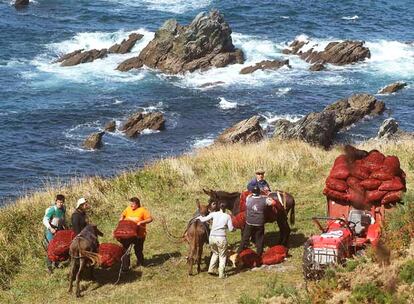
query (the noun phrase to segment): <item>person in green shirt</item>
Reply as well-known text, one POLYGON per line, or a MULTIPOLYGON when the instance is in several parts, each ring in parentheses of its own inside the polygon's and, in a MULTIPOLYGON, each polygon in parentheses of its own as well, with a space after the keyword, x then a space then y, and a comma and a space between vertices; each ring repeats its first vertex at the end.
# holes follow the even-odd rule
MULTIPOLYGON (((57 230, 61 230, 65 228, 65 216, 66 210, 64 205, 65 201, 64 195, 58 194, 55 199, 54 204, 46 209, 45 214, 43 218, 43 224, 45 227, 45 247, 47 248, 48 244, 53 238, 57 230)), ((47 268, 49 273, 51 273, 53 268, 52 263, 48 258, 46 258, 47 268)))

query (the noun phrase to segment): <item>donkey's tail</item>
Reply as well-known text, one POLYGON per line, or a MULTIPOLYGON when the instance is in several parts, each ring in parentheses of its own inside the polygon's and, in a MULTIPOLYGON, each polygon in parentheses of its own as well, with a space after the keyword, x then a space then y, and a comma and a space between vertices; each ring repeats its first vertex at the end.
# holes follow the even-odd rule
POLYGON ((289 217, 290 223, 291 225, 295 225, 295 201, 293 198, 292 206, 290 212, 290 219, 289 217))
POLYGON ((172 234, 168 229, 167 224, 165 218, 166 217, 161 216, 160 219, 164 230, 168 239, 173 242, 177 243, 181 243, 185 241, 185 232, 183 235, 179 237, 172 234))
POLYGON ((79 254, 79 256, 72 256, 72 258, 77 259, 86 258, 90 260, 91 261, 91 265, 98 265, 98 267, 101 263, 101 259, 99 254, 91 251, 80 251, 79 254))

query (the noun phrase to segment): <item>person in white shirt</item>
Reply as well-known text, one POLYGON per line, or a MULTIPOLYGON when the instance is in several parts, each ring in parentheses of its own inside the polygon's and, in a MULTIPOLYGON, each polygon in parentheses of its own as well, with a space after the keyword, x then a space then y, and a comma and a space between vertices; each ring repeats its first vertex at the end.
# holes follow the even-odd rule
POLYGON ((225 278, 225 268, 227 256, 226 254, 227 248, 227 243, 226 232, 227 230, 231 231, 235 230, 232 223, 231 218, 229 214, 225 213, 225 205, 221 204, 219 210, 218 208, 213 212, 206 216, 199 216, 198 219, 202 222, 206 222, 212 219, 212 224, 209 238, 209 242, 212 254, 208 271, 209 274, 214 274, 214 268, 216 268, 217 262, 219 260, 219 278, 225 278))

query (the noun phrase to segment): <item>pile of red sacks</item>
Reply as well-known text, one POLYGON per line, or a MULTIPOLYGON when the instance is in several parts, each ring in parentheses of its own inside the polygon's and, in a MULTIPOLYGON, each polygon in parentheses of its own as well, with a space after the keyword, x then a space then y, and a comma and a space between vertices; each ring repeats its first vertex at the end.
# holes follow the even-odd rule
POLYGON ((125 250, 122 246, 111 243, 104 243, 100 244, 98 253, 100 257, 100 265, 103 267, 110 267, 112 266, 121 260, 121 258, 125 252, 125 250))
POLYGON ((53 238, 49 243, 47 253, 49 260, 55 262, 66 261, 69 257, 69 249, 72 241, 76 235, 73 230, 61 230, 56 232, 53 238))
POLYGON ((137 225, 135 222, 128 220, 123 220, 119 221, 117 226, 113 234, 113 235, 118 241, 132 238, 137 237, 138 231, 137 225))
POLYGON ((329 199, 344 203, 350 203, 354 205, 369 208, 374 205, 383 205, 394 204, 402 200, 403 194, 406 190, 406 177, 405 173, 400 167, 400 163, 398 157, 394 156, 384 156, 381 152, 374 150, 369 152, 353 148, 356 153, 359 157, 355 158, 349 155, 344 154, 337 157, 326 181, 326 186, 323 192, 329 199))
POLYGON ((243 265, 244 266, 250 268, 261 266, 262 264, 267 265, 271 265, 280 263, 284 261, 287 256, 288 250, 285 246, 281 245, 277 245, 272 247, 271 247, 266 250, 261 257, 253 250, 249 248, 245 249, 241 252, 240 251, 239 257, 243 265))

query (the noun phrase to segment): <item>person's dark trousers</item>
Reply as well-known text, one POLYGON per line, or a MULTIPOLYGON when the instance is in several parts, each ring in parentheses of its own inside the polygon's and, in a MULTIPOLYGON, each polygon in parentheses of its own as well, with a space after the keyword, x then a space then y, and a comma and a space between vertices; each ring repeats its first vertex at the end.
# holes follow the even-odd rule
MULTIPOLYGON (((132 243, 134 247, 134 251, 137 259, 137 264, 138 266, 142 265, 144 260, 143 251, 143 247, 145 239, 146 238, 140 238, 138 237, 120 241, 125 249, 128 249, 132 243)), ((124 271, 128 270, 130 266, 130 254, 123 256, 122 263, 122 267, 124 271)))
POLYGON ((247 224, 246 224, 243 231, 243 235, 242 240, 237 252, 239 253, 243 250, 248 247, 250 239, 253 235, 255 241, 257 252, 258 255, 262 255, 263 251, 264 241, 264 226, 254 226, 247 224))

